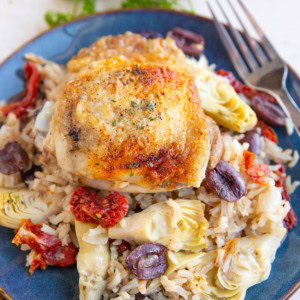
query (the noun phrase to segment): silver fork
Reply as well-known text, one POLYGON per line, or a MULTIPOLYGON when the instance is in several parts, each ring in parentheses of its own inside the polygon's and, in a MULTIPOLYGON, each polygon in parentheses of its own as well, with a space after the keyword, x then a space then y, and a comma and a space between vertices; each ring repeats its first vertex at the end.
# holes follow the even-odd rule
POLYGON ((290 95, 286 87, 286 81, 288 69, 286 64, 280 57, 252 16, 241 0, 237 0, 260 38, 259 45, 255 39, 251 37, 249 32, 243 22, 236 9, 230 0, 226 0, 243 29, 244 36, 248 43, 247 45, 240 32, 234 28, 231 21, 219 0, 215 0, 220 10, 224 16, 227 22, 233 38, 231 38, 226 28, 218 19, 212 5, 209 2, 213 0, 207 0, 207 4, 212 14, 216 28, 223 43, 237 72, 246 84, 257 90, 263 91, 268 93, 275 97, 278 103, 289 119, 293 122, 295 129, 300 138, 300 110, 296 103, 290 95))

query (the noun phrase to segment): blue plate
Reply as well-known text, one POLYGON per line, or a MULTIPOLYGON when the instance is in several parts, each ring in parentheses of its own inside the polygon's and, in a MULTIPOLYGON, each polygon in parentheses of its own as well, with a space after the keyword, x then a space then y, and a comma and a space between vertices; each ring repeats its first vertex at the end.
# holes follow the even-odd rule
MULTIPOLYGON (((215 63, 217 67, 235 71, 218 36, 214 26, 210 20, 190 14, 176 12, 155 10, 123 10, 97 14, 54 29, 45 33, 34 39, 9 57, 0 67, 0 99, 7 99, 23 89, 22 73, 24 62, 24 54, 29 52, 37 54, 64 65, 80 48, 86 47, 99 38, 105 35, 113 35, 127 32, 156 31, 164 34, 173 27, 178 26, 185 28, 203 35, 206 41, 205 54, 211 63, 215 63)), ((14 300, 25 299, 35 300, 48 299, 78 299, 78 275, 75 267, 66 269, 60 268, 48 267, 46 271, 36 271, 31 278, 28 274, 28 270, 25 266, 25 255, 16 247, 10 243, 14 235, 11 230, 0 228, 0 285, 14 300)), ((268 280, 248 290, 246 299, 266 300, 279 299, 293 286, 300 280, 300 226, 290 232, 286 240, 277 253, 277 258, 273 264, 271 274, 268 280)), ((286 136, 284 129, 278 131, 281 146, 285 148, 291 148, 300 150, 300 141, 295 134, 291 137, 286 136)), ((300 100, 300 81, 294 73, 290 72, 288 79, 288 88, 295 99, 300 100)), ((293 204, 298 215, 300 216, 300 196, 300 189, 292 197, 293 204)), ((296 167, 289 172, 295 180, 300 178, 300 168, 296 167)))

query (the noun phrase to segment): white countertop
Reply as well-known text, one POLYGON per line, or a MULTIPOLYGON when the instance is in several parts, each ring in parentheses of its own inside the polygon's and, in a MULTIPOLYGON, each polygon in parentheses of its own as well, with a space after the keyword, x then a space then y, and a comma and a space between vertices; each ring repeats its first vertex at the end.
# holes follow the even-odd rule
MULTIPOLYGON (((9 54, 31 38, 48 28, 44 20, 44 14, 48 9, 63 11, 69 11, 71 6, 71 1, 59 0, 0 0, 0 62, 6 58, 9 54)), ((300 20, 299 16, 300 8, 300 0, 247 0, 247 5, 281 56, 300 74, 300 42, 298 31, 300 27, 300 20)), ((103 0, 98 5, 98 10, 115 8, 119 7, 120 0, 103 0)), ((193 0, 197 13, 204 15, 208 15, 208 11, 204 0, 193 0)), ((182 0, 183 5, 188 1, 182 0)))

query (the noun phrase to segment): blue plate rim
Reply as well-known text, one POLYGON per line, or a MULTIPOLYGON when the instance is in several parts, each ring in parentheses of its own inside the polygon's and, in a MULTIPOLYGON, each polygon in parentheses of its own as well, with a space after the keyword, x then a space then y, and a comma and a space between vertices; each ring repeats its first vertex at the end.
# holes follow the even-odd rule
MULTIPOLYGON (((115 14, 126 12, 141 12, 145 11, 150 12, 148 11, 159 12, 165 12, 187 16, 213 23, 213 19, 206 16, 198 15, 194 13, 190 12, 177 10, 158 8, 124 8, 120 9, 114 9, 98 12, 85 16, 79 17, 73 20, 51 28, 45 30, 30 39, 18 47, 9 55, 5 59, 0 62, 0 68, 4 65, 11 59, 20 51, 30 44, 35 41, 41 37, 46 35, 51 32, 69 25, 74 24, 83 20, 87 20, 99 16, 115 14)), ((300 75, 288 64, 289 71, 290 71, 296 79, 300 82, 300 75)))
MULTIPOLYGON (((0 62, 0 68, 2 67, 12 59, 22 50, 29 45, 40 38, 56 30, 70 25, 71 24, 75 24, 79 22, 97 17, 108 15, 117 14, 127 12, 150 12, 148 11, 157 12, 165 12, 179 15, 183 15, 194 18, 211 23, 215 22, 212 19, 206 16, 202 16, 191 12, 175 10, 170 9, 154 8, 123 8, 121 9, 114 9, 97 12, 86 16, 79 17, 71 21, 45 30, 31 38, 29 40, 22 44, 9 54, 5 59, 0 62)), ((287 300, 291 298, 300 288, 300 280, 290 287, 290 288, 282 298, 281 300, 287 300)), ((14 300, 4 289, 0 287, 0 299, 9 300, 14 300)), ((287 65, 294 78, 300 83, 300 76, 288 63, 287 65)))

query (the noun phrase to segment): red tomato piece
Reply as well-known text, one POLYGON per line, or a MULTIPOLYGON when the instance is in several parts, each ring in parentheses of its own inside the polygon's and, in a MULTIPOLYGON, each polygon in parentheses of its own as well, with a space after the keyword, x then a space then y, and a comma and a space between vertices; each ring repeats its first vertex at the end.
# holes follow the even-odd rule
POLYGON ((37 268, 39 268, 43 270, 44 270, 48 267, 47 266, 41 254, 34 253, 36 254, 33 255, 35 255, 30 266, 29 273, 32 275, 37 268))
POLYGON ((274 143, 278 144, 278 139, 277 135, 273 129, 271 127, 267 126, 263 128, 262 129, 262 135, 267 138, 274 142, 274 143))
POLYGON ((278 171, 282 173, 284 175, 286 175, 286 169, 285 165, 281 162, 280 164, 279 162, 280 167, 278 171))
POLYGON ((258 164, 250 167, 247 171, 247 173, 250 177, 259 179, 269 175, 270 171, 269 166, 264 164, 258 164))
POLYGON ((15 114, 17 118, 23 118, 27 113, 27 109, 34 106, 37 100, 38 93, 40 81, 40 74, 36 65, 36 64, 27 61, 24 71, 27 82, 26 81, 25 95, 20 101, 6 105, 1 108, 2 113, 6 116, 11 112, 15 114))
POLYGON ((34 224, 29 220, 22 220, 22 225, 14 238, 12 242, 17 245, 24 244, 28 245, 33 252, 34 250, 35 256, 31 265, 30 270, 31 275, 37 267, 41 267, 39 268, 46 269, 46 265, 66 267, 75 264, 76 261, 77 249, 74 244, 71 243, 68 245, 63 246, 61 240, 54 235, 49 234, 42 231, 42 224, 34 224))
POLYGON ((276 99, 272 96, 264 92, 258 91, 249 87, 245 85, 235 78, 235 77, 232 72, 227 71, 222 69, 221 69, 217 71, 217 74, 226 78, 230 81, 230 83, 235 90, 238 94, 242 94, 251 101, 255 96, 257 96, 262 99, 269 102, 276 103, 276 99))
POLYGON ((131 246, 130 243, 129 243, 126 241, 122 240, 122 242, 119 246, 118 244, 118 249, 120 253, 122 253, 128 250, 131 250, 131 246))
POLYGON ((297 226, 298 220, 297 221, 297 216, 293 208, 291 206, 291 208, 284 220, 288 230, 290 230, 297 226))
POLYGON ((244 150, 244 161, 246 170, 250 168, 254 163, 256 158, 256 154, 252 152, 246 150, 245 152, 244 150))
POLYGON ((276 182, 276 186, 281 187, 282 187, 282 191, 281 196, 282 194, 282 199, 290 202, 291 207, 287 215, 284 220, 288 230, 290 230, 296 226, 298 222, 296 213, 295 212, 292 206, 290 195, 288 193, 286 185, 286 168, 283 163, 280 163, 280 168, 277 172, 277 173, 280 177, 279 178, 276 182))
POLYGON ((286 177, 287 176, 283 175, 276 181, 276 186, 278 187, 282 187, 282 199, 289 201, 290 201, 290 196, 287 191, 286 184, 286 177))
POLYGON ((246 150, 245 152, 244 150, 244 158, 245 168, 246 174, 252 178, 252 179, 259 180, 266 176, 268 176, 270 172, 270 169, 268 165, 262 164, 256 164, 255 162, 256 158, 256 154, 246 150))
POLYGON ((257 127, 261 128, 262 134, 265 137, 269 139, 275 143, 278 144, 278 137, 276 133, 273 128, 264 123, 263 121, 259 120, 257 124, 257 127))
POLYGON ((126 197, 121 194, 116 192, 111 194, 106 197, 102 197, 89 188, 83 187, 79 187, 74 193, 70 201, 71 205, 71 210, 75 216, 76 220, 88 223, 99 224, 105 228, 112 227, 119 223, 126 215, 128 211, 129 207, 128 201, 126 197))
POLYGON ((287 191, 286 182, 286 168, 284 164, 283 163, 279 163, 280 167, 277 173, 280 177, 277 181, 275 186, 282 187, 282 199, 289 201, 290 201, 290 196, 287 191))

